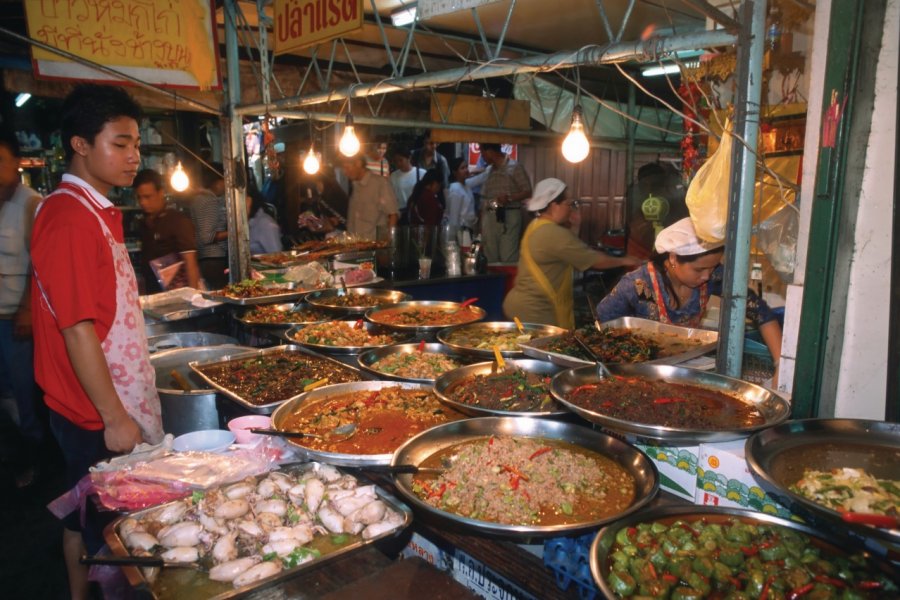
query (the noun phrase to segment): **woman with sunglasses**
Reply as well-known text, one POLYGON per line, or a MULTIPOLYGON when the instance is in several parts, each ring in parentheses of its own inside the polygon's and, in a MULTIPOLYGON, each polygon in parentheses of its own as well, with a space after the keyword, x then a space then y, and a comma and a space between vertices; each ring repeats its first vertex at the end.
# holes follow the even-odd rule
POLYGON ((539 182, 534 188, 533 195, 527 202, 527 209, 537 213, 537 217, 529 224, 522 238, 515 285, 504 300, 503 309, 507 318, 517 317, 523 322, 549 324, 570 329, 574 328, 573 285, 573 270, 604 269, 634 266, 640 263, 639 259, 630 256, 613 257, 591 249, 571 230, 580 224, 581 217, 576 203, 568 197, 566 184, 557 178, 549 178, 539 182))

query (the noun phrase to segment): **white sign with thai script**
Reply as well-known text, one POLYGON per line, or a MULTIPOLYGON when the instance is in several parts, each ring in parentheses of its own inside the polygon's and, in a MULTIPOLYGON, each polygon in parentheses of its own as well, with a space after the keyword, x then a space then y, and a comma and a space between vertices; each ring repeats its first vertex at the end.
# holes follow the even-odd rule
POLYGON ((488 4, 497 2, 500 0, 418 0, 417 6, 418 18, 422 20, 467 9, 476 8, 488 4))

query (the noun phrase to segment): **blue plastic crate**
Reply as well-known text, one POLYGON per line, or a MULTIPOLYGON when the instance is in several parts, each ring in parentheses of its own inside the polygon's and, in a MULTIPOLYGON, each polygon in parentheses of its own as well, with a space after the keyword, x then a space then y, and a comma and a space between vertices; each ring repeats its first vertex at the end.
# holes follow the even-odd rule
POLYGON ((578 537, 569 538, 563 537, 546 540, 544 544, 543 559, 545 566, 554 572, 557 584, 560 589, 565 590, 574 582, 578 587, 579 596, 585 600, 592 600, 599 595, 599 590, 593 580, 590 570, 590 550, 595 534, 591 533, 578 537))

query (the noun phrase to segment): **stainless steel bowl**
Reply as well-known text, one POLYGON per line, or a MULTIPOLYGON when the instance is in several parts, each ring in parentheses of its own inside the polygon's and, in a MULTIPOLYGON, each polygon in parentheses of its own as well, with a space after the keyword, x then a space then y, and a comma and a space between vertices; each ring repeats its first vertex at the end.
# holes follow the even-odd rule
MULTIPOLYGON (((459 353, 485 358, 493 358, 493 347, 480 348, 473 344, 461 342, 452 338, 471 335, 496 335, 514 333, 518 332, 518 326, 513 322, 485 322, 446 328, 438 332, 437 336, 440 341, 459 353)), ((522 323, 525 335, 530 336, 523 343, 530 340, 554 335, 562 335, 567 331, 555 326, 527 323, 522 323)), ((501 354, 505 357, 513 357, 520 358, 525 356, 523 349, 507 350, 501 350, 501 354)))
MULTIPOLYGON (((286 402, 276 409, 272 416, 272 426, 276 429, 285 430, 285 423, 290 415, 303 407, 311 404, 325 401, 332 397, 362 391, 377 391, 385 388, 400 387, 406 389, 413 389, 431 391, 431 385, 411 383, 380 381, 365 381, 324 386, 301 395, 286 402)), ((352 454, 322 451, 308 448, 302 444, 304 438, 285 438, 286 441, 297 448, 311 460, 317 460, 330 464, 342 466, 372 466, 390 464, 392 453, 380 454, 352 454)))
POLYGON ((446 355, 456 358, 459 362, 459 357, 455 356, 454 352, 445 345, 438 343, 426 343, 422 345, 418 343, 409 343, 382 347, 365 351, 358 356, 358 364, 365 371, 383 379, 420 383, 433 384, 436 379, 426 378, 416 378, 404 377, 388 373, 375 369, 372 365, 385 357, 395 354, 412 354, 420 351, 428 353, 437 353, 446 355))
POLYGON ((515 417, 485 417, 454 422, 432 428, 410 439, 395 452, 391 461, 391 465, 406 464, 418 465, 437 452, 460 443, 498 435, 558 440, 577 446, 604 456, 616 462, 632 476, 635 482, 635 499, 631 506, 617 515, 593 521, 553 526, 529 526, 509 525, 473 519, 438 509, 422 501, 413 491, 411 474, 393 475, 397 491, 404 496, 420 516, 437 521, 456 530, 463 529, 477 533, 519 540, 533 540, 575 534, 597 529, 601 525, 621 518, 645 506, 658 491, 658 474, 656 468, 647 456, 632 446, 613 437, 579 425, 552 420, 515 417))
MULTIPOLYGON (((776 525, 801 532, 831 546, 830 550, 837 553, 846 554, 847 548, 846 541, 829 532, 816 530, 797 522, 764 513, 730 508, 690 506, 669 506, 632 514, 625 518, 608 525, 599 531, 592 544, 590 552, 590 566, 592 577, 600 589, 601 597, 613 599, 618 597, 607 582, 610 551, 614 544, 616 535, 622 528, 633 527, 640 523, 647 523, 655 521, 672 521, 679 519, 690 521, 704 519, 709 522, 723 522, 733 517, 747 523, 762 523, 776 525)), ((897 570, 884 562, 867 556, 869 564, 891 578, 897 581, 897 570)))
POLYGON ((602 375, 595 366, 578 367, 561 372, 554 379, 551 385, 551 392, 563 405, 583 418, 615 431, 631 434, 655 441, 682 442, 686 445, 695 445, 702 442, 719 442, 745 438, 756 431, 782 422, 790 416, 790 405, 783 397, 761 386, 713 373, 681 367, 666 365, 632 364, 610 364, 606 365, 614 375, 634 376, 650 380, 661 380, 666 382, 706 387, 725 393, 755 406, 765 419, 763 424, 729 430, 695 430, 667 427, 618 419, 575 405, 567 400, 568 394, 579 386, 596 383, 602 379, 602 375))
POLYGON ((345 291, 339 288, 335 289, 328 289, 312 292, 305 297, 305 302, 334 314, 361 315, 374 307, 363 305, 339 306, 328 303, 339 297, 349 297, 367 295, 379 298, 384 303, 379 306, 392 305, 410 300, 411 296, 402 292, 388 289, 379 288, 351 287, 345 291))
POLYGON ((273 328, 282 327, 303 326, 329 320, 332 318, 325 314, 323 319, 303 320, 298 317, 291 317, 292 312, 295 316, 303 311, 312 310, 322 313, 325 312, 320 308, 304 303, 282 303, 268 306, 285 314, 286 321, 277 323, 265 323, 253 321, 246 318, 248 314, 260 307, 255 307, 243 311, 239 314, 234 312, 234 318, 243 325, 247 327, 260 327, 273 328))
POLYGON ((864 539, 872 537, 900 546, 900 528, 890 529, 844 522, 840 513, 790 491, 788 488, 799 480, 807 469, 826 471, 837 468, 861 468, 878 478, 897 479, 900 472, 900 423, 852 419, 809 419, 788 422, 759 432, 750 437, 745 444, 746 459, 752 474, 766 491, 782 504, 824 529, 849 529, 864 539))
MULTIPOLYGON (((442 301, 411 301, 399 303, 389 307, 369 309, 366 313, 366 319, 372 322, 394 330, 412 332, 420 335, 425 334, 432 334, 449 326, 446 324, 424 325, 400 325, 385 323, 379 320, 379 313, 388 310, 400 310, 420 308, 435 309, 440 309, 448 312, 452 312, 460 309, 461 303, 442 301)), ((487 314, 484 310, 476 306, 468 306, 472 315, 471 320, 457 325, 462 325, 484 319, 487 314)))
MULTIPOLYGON (((323 344, 316 344, 303 342, 293 336, 307 326, 292 327, 284 333, 284 337, 290 344, 297 344, 316 351, 328 354, 357 354, 365 350, 373 348, 392 345, 410 340, 411 336, 402 334, 388 330, 381 326, 368 322, 362 321, 362 327, 368 332, 374 334, 385 334, 390 335, 393 339, 389 342, 381 345, 359 346, 331 346, 323 344)), ((334 321, 340 323, 345 323, 351 327, 355 326, 361 321, 346 320, 348 321, 334 321)))
MULTIPOLYGON (((572 414, 557 403, 551 410, 539 411, 508 411, 485 408, 457 401, 451 398, 448 393, 451 389, 464 380, 477 375, 488 375, 495 372, 496 362, 483 362, 459 368, 444 374, 435 381, 435 392, 442 401, 463 413, 475 416, 541 417, 558 417, 572 414)), ((527 359, 509 360, 508 366, 514 366, 524 371, 552 377, 563 369, 549 362, 527 359)))

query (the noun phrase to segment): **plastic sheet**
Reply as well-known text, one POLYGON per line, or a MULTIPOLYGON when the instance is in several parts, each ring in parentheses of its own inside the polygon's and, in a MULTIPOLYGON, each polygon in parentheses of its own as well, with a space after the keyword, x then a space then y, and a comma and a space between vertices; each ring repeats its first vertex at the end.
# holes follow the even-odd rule
POLYGON ((782 280, 786 283, 792 283, 796 262, 796 250, 799 227, 799 213, 793 206, 785 205, 771 216, 760 223, 755 230, 757 241, 757 248, 764 253, 774 269, 782 280))

